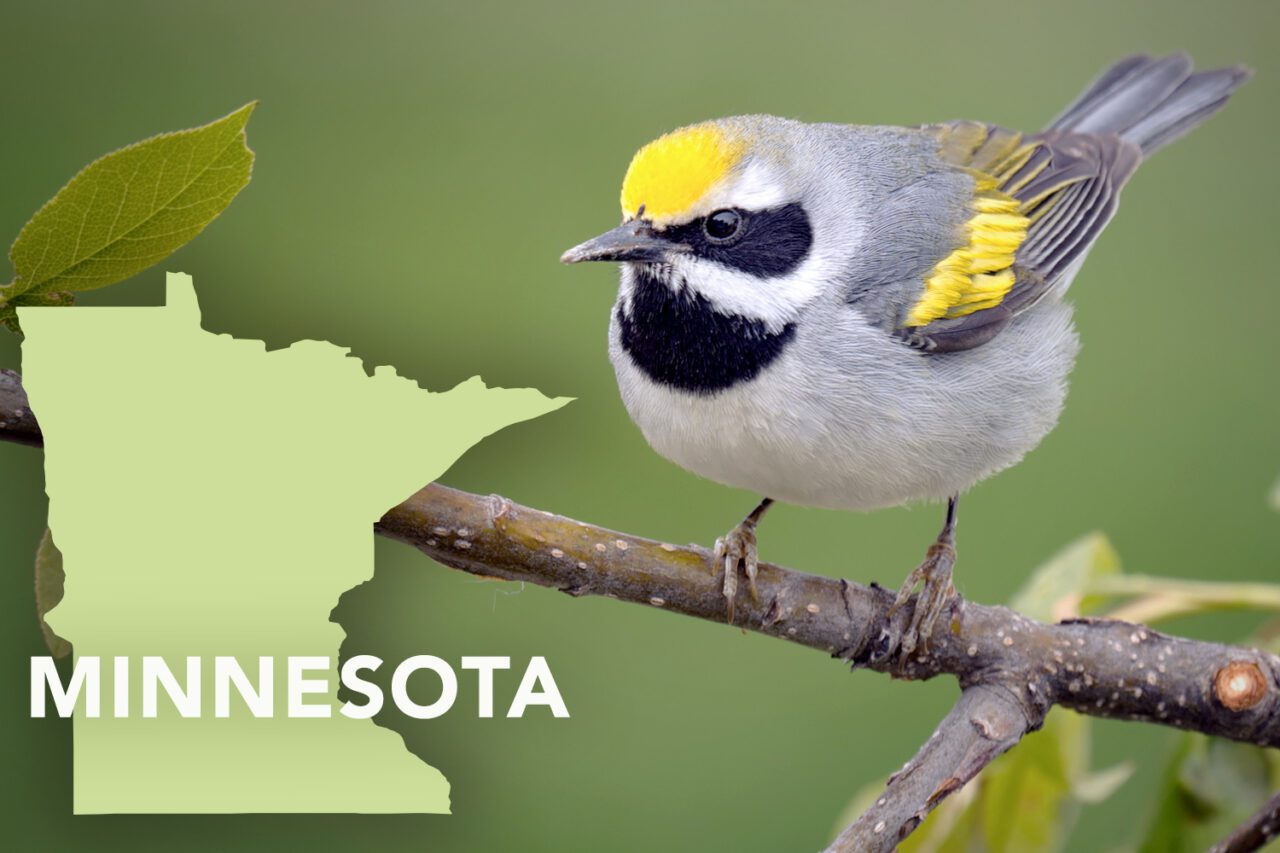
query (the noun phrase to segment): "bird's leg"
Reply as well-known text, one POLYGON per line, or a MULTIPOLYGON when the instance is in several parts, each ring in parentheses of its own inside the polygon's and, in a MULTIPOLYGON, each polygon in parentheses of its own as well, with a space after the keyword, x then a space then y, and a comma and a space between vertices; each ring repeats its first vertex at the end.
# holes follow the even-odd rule
POLYGON ((740 565, 747 579, 752 599, 758 600, 756 581, 758 566, 757 546, 755 530, 758 523, 774 501, 767 497, 735 527, 724 536, 716 540, 713 558, 713 566, 724 570, 723 594, 727 602, 727 621, 733 623, 738 583, 738 569, 740 565))
POLYGON ((890 615, 908 601, 917 583, 921 583, 921 590, 916 600, 908 626, 901 639, 900 651, 904 658, 919 648, 922 652, 926 650, 936 624, 950 603, 955 592, 951 582, 956 558, 955 537, 957 497, 949 498, 944 525, 936 540, 929 548, 922 563, 909 574, 889 611, 890 615))

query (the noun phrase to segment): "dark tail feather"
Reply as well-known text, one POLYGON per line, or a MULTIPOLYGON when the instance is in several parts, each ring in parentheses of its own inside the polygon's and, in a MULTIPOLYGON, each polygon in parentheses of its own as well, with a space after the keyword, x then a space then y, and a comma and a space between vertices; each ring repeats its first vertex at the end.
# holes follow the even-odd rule
POLYGON ((1192 129, 1223 106, 1232 92, 1250 78, 1252 71, 1243 65, 1194 73, 1192 61, 1184 52, 1156 59, 1141 55, 1128 57, 1112 66, 1054 120, 1049 129, 1106 135, 1114 134, 1141 147, 1145 156, 1192 129))

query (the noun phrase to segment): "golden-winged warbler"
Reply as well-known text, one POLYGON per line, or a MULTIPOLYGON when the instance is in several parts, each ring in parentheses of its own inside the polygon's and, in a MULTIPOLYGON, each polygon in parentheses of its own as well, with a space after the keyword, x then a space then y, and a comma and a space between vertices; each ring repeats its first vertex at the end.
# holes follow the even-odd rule
POLYGON ((1029 135, 981 122, 961 121, 911 128, 806 123, 759 114, 715 120, 676 130, 642 147, 630 163, 621 192, 623 225, 565 252, 563 262, 619 261, 622 281, 609 328, 609 349, 624 405, 654 450, 698 475, 768 496, 715 547, 731 622, 741 568, 755 596, 757 523, 773 499, 802 505, 864 510, 924 500, 948 500, 945 525, 926 557, 901 588, 895 609, 922 583, 899 647, 903 655, 923 646, 951 602, 956 498, 975 483, 1021 460, 1057 423, 1078 344, 1065 294, 1095 240, 1115 212, 1119 191, 1143 159, 1214 114, 1251 73, 1242 66, 1194 73, 1188 56, 1128 57, 1107 70, 1043 131, 1029 135))

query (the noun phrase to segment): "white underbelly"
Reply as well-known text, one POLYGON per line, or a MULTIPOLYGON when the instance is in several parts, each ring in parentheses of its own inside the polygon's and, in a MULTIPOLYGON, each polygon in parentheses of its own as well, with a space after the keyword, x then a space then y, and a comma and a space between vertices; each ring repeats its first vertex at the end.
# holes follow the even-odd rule
POLYGON ((1018 329, 1008 328, 995 340, 974 351, 947 356, 920 356, 864 326, 848 332, 863 338, 833 342, 829 331, 820 337, 799 335, 795 343, 754 379, 712 395, 697 395, 656 383, 639 370, 618 344, 616 329, 611 334, 610 351, 625 406, 651 446, 660 454, 702 477, 794 504, 861 510, 950 497, 1019 460, 1052 428, 1060 411, 1076 343, 1065 306, 1051 306, 1018 329))

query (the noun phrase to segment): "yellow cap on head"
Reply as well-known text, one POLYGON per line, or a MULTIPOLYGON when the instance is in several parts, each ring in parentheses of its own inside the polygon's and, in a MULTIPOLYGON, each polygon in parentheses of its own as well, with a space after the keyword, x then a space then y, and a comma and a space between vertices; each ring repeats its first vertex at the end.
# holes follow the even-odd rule
POLYGON ((717 124, 705 123, 677 130, 663 136, 641 148, 633 158, 625 176, 621 193, 621 205, 625 219, 634 217, 643 205, 646 218, 661 226, 667 224, 689 210, 716 184, 725 177, 742 156, 744 145, 739 141, 731 138, 717 124))

